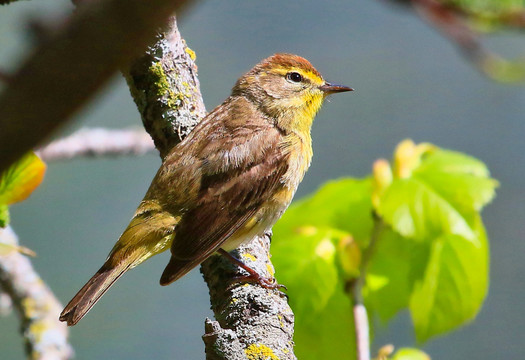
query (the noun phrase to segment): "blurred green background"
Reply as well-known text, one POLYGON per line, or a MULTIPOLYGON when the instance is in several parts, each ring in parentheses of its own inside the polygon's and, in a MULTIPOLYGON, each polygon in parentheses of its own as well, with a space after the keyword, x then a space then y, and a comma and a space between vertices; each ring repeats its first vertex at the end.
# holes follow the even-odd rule
MULTIPOLYGON (((434 339, 422 347, 435 359, 517 359, 523 357, 523 333, 525 329, 525 312, 522 305, 525 293, 523 223, 525 212, 525 141, 525 88, 498 84, 485 78, 460 57, 455 48, 415 15, 379 1, 273 1, 199 1, 179 22, 181 33, 196 54, 202 91, 208 111, 226 98, 236 79, 261 59, 276 52, 293 52, 308 58, 328 80, 354 87, 357 92, 333 97, 318 116, 313 129, 314 161, 298 192, 299 197, 311 192, 327 180, 343 176, 365 176, 376 158, 389 156, 398 142, 408 137, 417 142, 428 141, 443 147, 462 151, 483 160, 501 184, 496 201, 483 213, 491 243, 491 287, 485 305, 474 323, 445 337, 434 339)), ((83 159, 50 164, 44 183, 26 202, 12 207, 12 224, 23 244, 39 253, 32 263, 63 303, 67 302, 103 262, 108 252, 126 225, 160 163, 156 153, 141 157, 83 159)), ((153 259, 125 275, 71 332, 71 340, 79 359, 203 359, 204 354, 202 339, 204 318, 211 315, 207 290, 197 269, 170 287, 160 287, 157 282, 168 258, 166 254, 153 259)), ((34 19, 54 19, 73 10, 69 0, 18 1, 0 8, 0 69, 15 70, 30 48, 32 41, 27 24, 34 19)), ((140 119, 122 76, 117 76, 105 90, 83 110, 63 133, 68 133, 78 128, 100 126, 115 128, 140 125, 140 119)), ((408 314, 403 314, 387 327, 377 324, 373 353, 383 344, 392 343, 399 347, 414 344, 408 314)), ((0 358, 5 359, 24 359, 17 316, 12 314, 0 319, 0 358)), ((517 34, 488 38, 484 42, 493 49, 509 55, 525 53, 525 38, 517 34)))

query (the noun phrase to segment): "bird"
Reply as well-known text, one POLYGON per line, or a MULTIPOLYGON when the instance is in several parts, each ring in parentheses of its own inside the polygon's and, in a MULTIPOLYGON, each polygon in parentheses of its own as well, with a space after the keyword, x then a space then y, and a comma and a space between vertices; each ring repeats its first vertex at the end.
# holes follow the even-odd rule
POLYGON ((153 256, 170 249, 171 257, 160 279, 160 285, 169 285, 214 254, 222 254, 249 272, 250 276, 263 286, 273 288, 274 279, 265 279, 228 253, 257 235, 268 232, 290 204, 298 186, 310 165, 313 153, 311 135, 311 127, 315 117, 327 95, 354 90, 352 88, 327 82, 307 59, 294 54, 278 53, 263 60, 238 79, 229 97, 200 121, 185 139, 171 149, 165 157, 150 186, 128 225, 112 249, 103 265, 66 306, 59 318, 70 326, 77 324, 113 284, 127 271, 153 256))

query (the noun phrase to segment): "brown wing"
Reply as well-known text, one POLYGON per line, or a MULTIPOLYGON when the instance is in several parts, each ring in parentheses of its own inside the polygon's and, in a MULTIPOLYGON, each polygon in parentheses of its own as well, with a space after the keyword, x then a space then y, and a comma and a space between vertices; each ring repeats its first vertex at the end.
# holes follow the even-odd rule
POLYGON ((161 285, 166 285, 178 279, 203 261, 212 254, 234 233, 253 217, 260 208, 275 192, 282 185, 281 180, 287 169, 286 157, 276 143, 270 148, 267 143, 259 148, 264 150, 265 156, 254 162, 236 167, 229 167, 227 172, 221 172, 203 177, 197 206, 185 213, 181 221, 177 226, 176 233, 172 246, 172 257, 161 278, 161 285))

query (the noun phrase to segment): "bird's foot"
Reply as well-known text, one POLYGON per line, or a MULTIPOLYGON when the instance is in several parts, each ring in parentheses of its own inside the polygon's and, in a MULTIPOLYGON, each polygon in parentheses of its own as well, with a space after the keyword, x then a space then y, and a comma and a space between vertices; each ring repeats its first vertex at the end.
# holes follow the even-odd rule
POLYGON ((278 283, 274 277, 265 277, 261 275, 238 259, 229 253, 222 249, 219 249, 219 253, 221 254, 234 264, 246 271, 249 275, 235 277, 230 284, 227 289, 230 290, 233 286, 237 284, 246 282, 251 283, 257 283, 262 287, 268 289, 277 289, 281 293, 286 296, 281 290, 287 290, 286 286, 278 283))

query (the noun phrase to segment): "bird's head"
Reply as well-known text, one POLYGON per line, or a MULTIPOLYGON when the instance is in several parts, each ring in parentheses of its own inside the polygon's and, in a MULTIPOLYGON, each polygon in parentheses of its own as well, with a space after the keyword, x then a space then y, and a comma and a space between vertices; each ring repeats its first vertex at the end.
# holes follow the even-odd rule
POLYGON ((326 96, 333 93, 349 91, 354 89, 345 86, 331 84, 325 81, 319 72, 311 65, 309 61, 299 56, 291 54, 276 54, 263 60, 238 80, 232 91, 232 95, 244 96, 257 105, 260 110, 276 121, 278 125, 283 125, 297 127, 310 127, 314 117, 320 108, 326 96))

